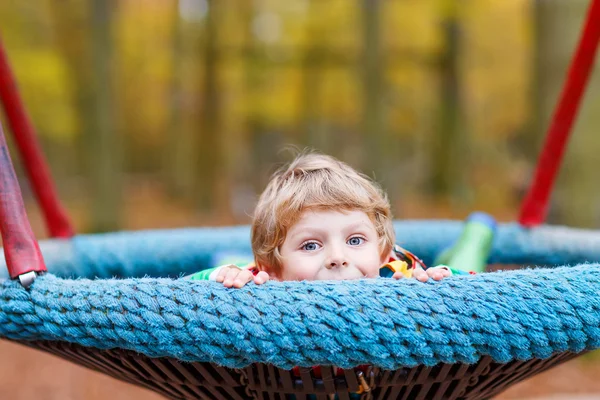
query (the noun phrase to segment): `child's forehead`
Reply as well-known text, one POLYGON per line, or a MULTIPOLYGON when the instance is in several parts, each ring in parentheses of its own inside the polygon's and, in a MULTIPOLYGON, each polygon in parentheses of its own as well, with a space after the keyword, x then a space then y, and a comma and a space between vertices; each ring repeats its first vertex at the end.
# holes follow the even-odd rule
POLYGON ((311 227, 325 227, 333 225, 338 226, 363 225, 372 226, 373 224, 370 218, 366 212, 359 210, 338 210, 316 209, 310 209, 302 212, 294 224, 290 227, 290 231, 296 229, 305 229, 311 227))

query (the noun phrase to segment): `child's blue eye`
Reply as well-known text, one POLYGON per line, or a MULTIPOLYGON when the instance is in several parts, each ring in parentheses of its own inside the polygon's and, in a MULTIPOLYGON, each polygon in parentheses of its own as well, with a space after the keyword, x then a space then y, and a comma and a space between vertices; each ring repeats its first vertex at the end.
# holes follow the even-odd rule
POLYGON ((361 245, 364 241, 364 239, 360 237, 351 237, 347 242, 348 244, 352 246, 356 246, 361 245))
POLYGON ((302 247, 303 250, 312 251, 317 250, 318 248, 318 244, 315 242, 307 242, 309 243, 305 243, 302 247))

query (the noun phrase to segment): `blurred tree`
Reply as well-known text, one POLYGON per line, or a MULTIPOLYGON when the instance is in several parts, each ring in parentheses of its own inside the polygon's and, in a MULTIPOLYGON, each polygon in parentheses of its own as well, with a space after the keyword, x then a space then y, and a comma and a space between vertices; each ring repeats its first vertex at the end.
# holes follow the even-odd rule
POLYGON ((90 131, 84 133, 87 143, 87 152, 91 166, 90 170, 92 205, 91 229, 95 232, 112 231, 116 230, 120 227, 121 193, 122 159, 120 137, 119 133, 115 128, 112 87, 113 83, 111 70, 113 54, 112 35, 112 22, 113 2, 105 0, 92 0, 89 10, 91 21, 92 80, 89 84, 94 94, 91 114, 84 116, 91 119, 90 131))
POLYGON ((206 16, 202 40, 201 39, 203 62, 200 71, 202 76, 201 85, 201 112, 197 115, 201 117, 197 135, 198 139, 196 146, 196 162, 194 166, 197 170, 197 176, 194 192, 197 206, 202 210, 207 211, 213 209, 216 204, 228 204, 227 200, 219 196, 221 187, 218 182, 223 150, 220 145, 220 119, 222 114, 221 103, 221 96, 219 92, 219 42, 220 22, 222 6, 218 0, 207 0, 208 12, 206 16))
POLYGON ((171 196, 181 198, 191 198, 195 185, 196 169, 194 164, 195 130, 191 116, 194 115, 194 107, 197 107, 196 96, 194 96, 194 90, 189 88, 186 65, 190 63, 190 46, 198 40, 197 34, 198 27, 193 22, 183 19, 181 14, 187 10, 182 9, 180 0, 172 3, 171 15, 172 21, 171 44, 171 69, 170 74, 171 92, 169 105, 170 117, 168 131, 166 135, 167 147, 163 153, 163 157, 166 185, 171 196))
MULTIPOLYGON (((0 27, 3 34, 1 38, 17 81, 17 85, 24 103, 26 112, 34 125, 46 159, 49 163, 59 191, 67 189, 76 166, 72 143, 74 135, 74 114, 70 102, 69 79, 68 72, 62 59, 53 49, 54 44, 47 3, 43 2, 34 5, 26 3, 17 8, 9 2, 4 2, 0 8, 0 14, 5 18, 0 23, 0 27)), ((22 180, 22 185, 27 196, 28 192, 26 181, 22 180)), ((15 165, 18 172, 21 166, 16 161, 15 165)), ((9 128, 5 122, 4 129, 9 128)))
POLYGON ((388 157, 391 156, 389 140, 385 126, 383 77, 384 66, 382 60, 381 26, 380 22, 381 14, 381 0, 360 0, 362 8, 362 30, 363 36, 362 40, 363 52, 361 56, 362 68, 363 96, 362 100, 363 114, 363 131, 367 141, 366 151, 369 168, 368 175, 374 170, 378 181, 384 181, 388 178, 386 168, 389 164, 388 157))
POLYGON ((320 24, 315 23, 317 9, 315 1, 309 1, 306 12, 305 39, 300 64, 301 77, 298 103, 299 107, 299 115, 300 143, 305 146, 309 146, 324 152, 329 151, 328 135, 320 118, 321 108, 323 71, 325 67, 324 59, 327 55, 327 45, 326 34, 320 24))
POLYGON ((456 202, 465 199, 466 190, 465 177, 469 164, 464 127, 462 123, 463 111, 463 84, 461 77, 460 59, 461 55, 461 29, 458 0, 442 0, 441 5, 441 26, 443 41, 442 52, 440 56, 439 73, 440 85, 439 108, 439 116, 437 120, 437 131, 430 143, 431 148, 430 169, 430 182, 433 195, 445 198, 449 197, 456 202))
MULTIPOLYGON (((429 1, 337 0, 255 0, 241 3, 234 0, 175 0, 163 1, 121 0, 108 28, 117 38, 108 50, 112 86, 98 87, 95 76, 105 74, 93 59, 103 56, 92 44, 92 1, 45 1, 46 9, 19 2, 0 3, 0 27, 13 45, 16 64, 28 101, 48 135, 53 163, 67 164, 55 145, 60 131, 74 131, 67 112, 56 104, 47 105, 43 97, 62 93, 54 88, 72 89, 80 162, 91 165, 84 175, 89 183, 102 179, 93 158, 103 154, 89 140, 95 129, 106 129, 122 133, 124 169, 134 183, 153 180, 165 165, 164 177, 170 192, 210 212, 198 215, 221 215, 217 209, 237 215, 248 213, 253 191, 261 191, 283 145, 290 143, 312 146, 342 158, 373 176, 387 188, 394 203, 402 197, 419 204, 427 185, 433 194, 432 200, 462 199, 463 188, 472 183, 479 200, 482 186, 493 200, 504 205, 508 196, 498 196, 497 191, 505 191, 509 178, 490 181, 489 176, 503 176, 519 151, 507 152, 505 144, 525 130, 528 38, 527 0, 433 0, 429 1), (43 27, 47 10, 53 12, 59 55, 41 42, 49 39, 43 27), (107 96, 114 100, 107 120, 114 128, 95 127, 107 96)), ((110 165, 121 170, 120 159, 110 165)))
POLYGON ((87 178, 86 184, 91 206, 87 231, 112 231, 118 229, 120 225, 122 159, 118 133, 114 128, 111 69, 111 23, 112 1, 94 0, 88 3, 69 0, 62 2, 57 2, 50 8, 53 13, 58 46, 65 59, 70 71, 75 102, 74 106, 78 115, 79 146, 78 154, 87 178))
MULTIPOLYGON (((172 84, 171 80, 172 26, 175 0, 155 1, 131 0, 121 0, 115 3, 119 6, 113 18, 111 30, 115 38, 112 51, 114 55, 112 61, 114 97, 116 113, 116 129, 127 134, 122 135, 123 148, 127 155, 123 162, 129 174, 154 174, 159 171, 162 165, 161 160, 165 151, 166 135, 169 131, 170 115, 169 101, 171 97, 172 84)), ((181 59, 182 64, 188 63, 188 57, 181 59)), ((190 79, 187 75, 182 79, 190 79)))
MULTIPOLYGON (((533 75, 537 77, 535 87, 535 102, 534 125, 537 129, 531 146, 540 148, 541 144, 538 138, 543 137, 548 125, 566 77, 566 73, 576 46, 589 3, 585 0, 572 0, 567 2, 559 0, 536 0, 534 4, 535 10, 536 35, 535 70, 533 75)), ((597 111, 600 101, 600 78, 596 72, 592 77, 582 103, 566 155, 564 165, 561 172, 554 197, 554 208, 551 214, 552 222, 559 222, 582 227, 597 227, 600 222, 599 190, 596 172, 597 165, 596 158, 600 148, 600 142, 595 135, 600 125, 600 115, 597 111)))
POLYGON ((531 31, 532 14, 529 0, 514 0, 509 2, 469 0, 461 3, 460 13, 461 23, 460 53, 462 89, 461 93, 463 108, 461 125, 464 129, 464 144, 467 148, 468 163, 464 177, 468 186, 469 199, 473 199, 472 207, 492 210, 501 208, 510 211, 509 218, 514 218, 527 180, 528 166, 535 161, 535 156, 526 155, 524 141, 529 140, 531 133, 527 124, 532 104, 530 93, 531 68, 533 43, 531 31))

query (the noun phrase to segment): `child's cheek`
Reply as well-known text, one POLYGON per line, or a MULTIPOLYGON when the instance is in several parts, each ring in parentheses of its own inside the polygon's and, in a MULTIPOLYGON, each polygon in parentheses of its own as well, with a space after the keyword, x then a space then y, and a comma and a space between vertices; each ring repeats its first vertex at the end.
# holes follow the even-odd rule
POLYGON ((290 257, 282 261, 282 272, 283 280, 311 280, 312 278, 309 263, 302 259, 302 257, 290 257))
POLYGON ((314 280, 314 272, 307 266, 295 266, 287 270, 288 272, 289 280, 296 280, 300 281, 305 280, 314 280))
POLYGON ((363 263, 366 267, 365 275, 369 278, 375 278, 379 276, 379 270, 384 264, 388 262, 389 258, 387 257, 381 257, 379 253, 373 253, 371 256, 367 257, 363 260, 363 263))

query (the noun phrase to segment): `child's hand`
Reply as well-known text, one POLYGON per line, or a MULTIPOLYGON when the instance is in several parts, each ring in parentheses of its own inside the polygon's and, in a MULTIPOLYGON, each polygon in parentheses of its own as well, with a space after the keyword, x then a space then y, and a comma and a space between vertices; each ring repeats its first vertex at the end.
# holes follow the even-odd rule
MULTIPOLYGON (((422 282, 426 282, 431 278, 437 281, 439 281, 446 277, 450 276, 451 272, 445 268, 429 268, 425 270, 420 266, 416 266, 413 270, 412 277, 422 282)), ((401 279, 405 276, 400 272, 396 272, 393 276, 394 279, 401 279)))
POLYGON ((237 288, 241 288, 249 282, 254 281, 255 284, 259 285, 268 281, 270 277, 266 271, 260 271, 257 275, 253 275, 252 271, 248 269, 243 269, 233 265, 227 265, 220 269, 215 282, 222 282, 224 286, 230 288, 232 287, 237 288))

